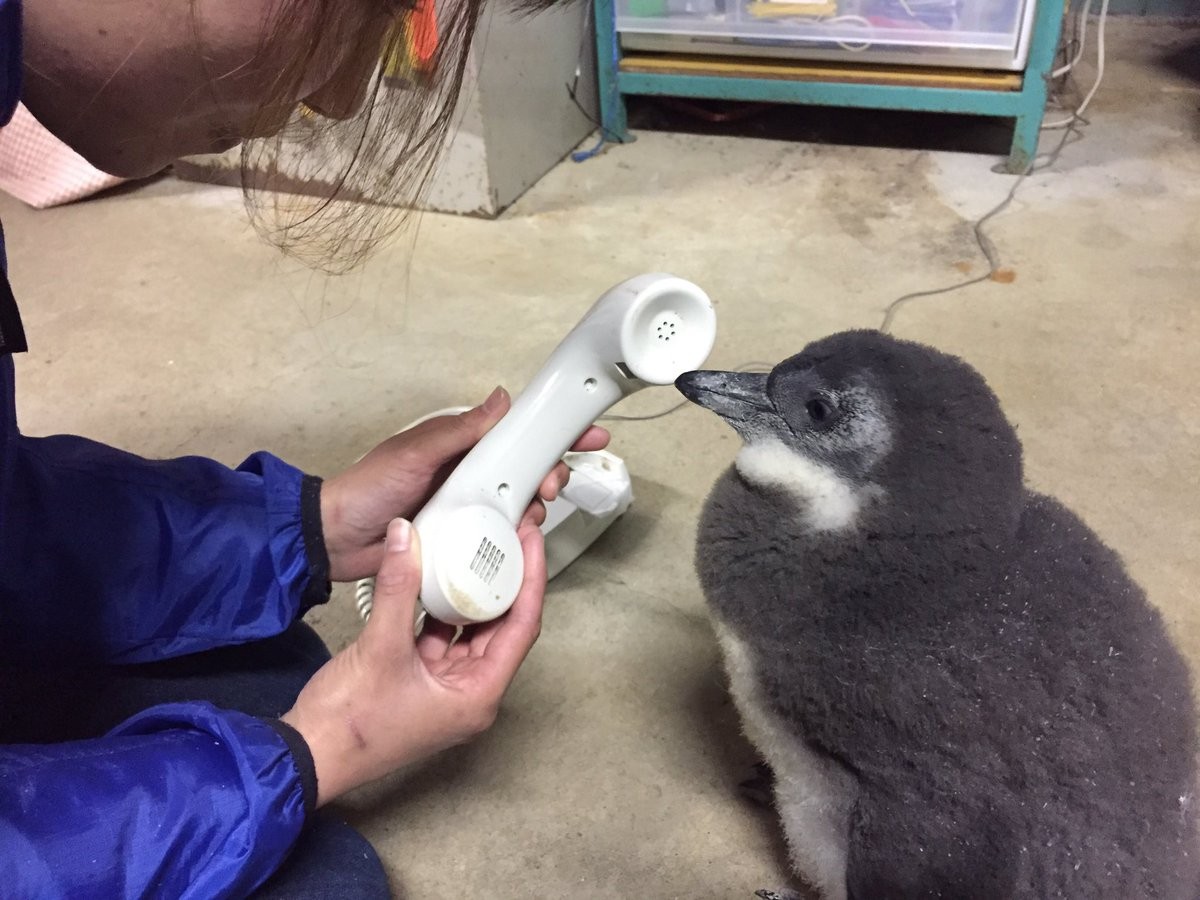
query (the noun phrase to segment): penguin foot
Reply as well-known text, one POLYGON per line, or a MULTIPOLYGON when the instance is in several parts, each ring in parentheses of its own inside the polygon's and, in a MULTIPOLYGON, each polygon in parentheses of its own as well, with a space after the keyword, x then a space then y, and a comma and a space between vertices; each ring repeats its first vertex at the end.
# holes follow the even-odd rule
POLYGON ((774 777, 773 772, 768 764, 764 762, 759 762, 754 767, 752 776, 739 784, 739 791, 745 799, 758 806, 771 808, 773 804, 773 795, 774 777))
POLYGON ((780 890, 760 889, 755 892, 755 896, 761 900, 806 900, 805 896, 797 892, 786 889, 780 890))

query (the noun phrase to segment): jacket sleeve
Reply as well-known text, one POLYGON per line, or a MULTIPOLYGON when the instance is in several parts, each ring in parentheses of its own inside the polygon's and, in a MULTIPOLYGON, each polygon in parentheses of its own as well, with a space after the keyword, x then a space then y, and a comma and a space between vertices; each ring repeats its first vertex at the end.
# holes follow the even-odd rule
POLYGON ((288 854, 316 800, 316 784, 311 757, 299 736, 283 725, 197 703, 156 706, 132 718, 101 739, 50 745, 0 746, 0 879, 5 897, 128 897, 219 898, 246 896, 275 871, 288 854))
POLYGON ((306 475, 267 453, 254 454, 235 470, 201 457, 147 460, 83 438, 68 436, 33 438, 10 432, 0 456, 0 567, 0 633, 22 636, 17 649, 40 661, 57 658, 118 663, 142 662, 278 635, 308 607, 329 597, 328 564, 321 528, 318 479, 306 475))

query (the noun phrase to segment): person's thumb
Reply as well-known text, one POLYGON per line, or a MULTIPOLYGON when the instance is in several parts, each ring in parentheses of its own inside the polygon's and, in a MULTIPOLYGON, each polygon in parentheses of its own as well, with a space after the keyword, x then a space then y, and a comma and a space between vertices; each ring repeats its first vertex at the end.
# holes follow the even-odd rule
POLYGON ((503 387, 497 386, 483 403, 460 415, 460 420, 466 423, 477 432, 477 439, 489 430, 506 414, 511 406, 511 397, 503 387))
POLYGON ((416 531, 407 520, 397 518, 390 522, 386 534, 383 559, 375 581, 371 614, 362 634, 372 650, 388 654, 401 653, 412 647, 415 637, 414 633, 415 615, 421 583, 421 560, 419 540, 416 531))
POLYGON ((421 451, 430 457, 439 460, 453 459, 469 451, 508 411, 511 406, 511 398, 503 388, 497 387, 483 403, 457 415, 433 419, 421 426, 426 433, 422 435, 421 451))

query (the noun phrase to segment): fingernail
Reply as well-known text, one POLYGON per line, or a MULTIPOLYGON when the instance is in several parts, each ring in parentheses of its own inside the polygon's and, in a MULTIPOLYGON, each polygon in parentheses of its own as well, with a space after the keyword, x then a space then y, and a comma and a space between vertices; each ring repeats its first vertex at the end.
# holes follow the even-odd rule
POLYGON ((489 396, 483 405, 484 410, 489 413, 495 412, 501 404, 503 396, 503 387, 497 386, 489 396))
POLYGON ((389 525, 386 537, 385 545, 387 552, 402 552, 407 551, 411 544, 411 525, 406 519, 398 518, 393 520, 389 525))

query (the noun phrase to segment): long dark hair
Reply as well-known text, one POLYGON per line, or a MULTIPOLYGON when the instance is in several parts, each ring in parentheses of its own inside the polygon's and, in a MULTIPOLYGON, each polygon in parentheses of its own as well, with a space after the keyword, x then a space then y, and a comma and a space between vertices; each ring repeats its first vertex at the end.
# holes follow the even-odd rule
MULTIPOLYGON (((288 254, 331 273, 345 272, 366 258, 377 245, 403 225, 407 213, 421 200, 450 130, 483 0, 438 0, 436 51, 416 76, 399 82, 377 67, 358 113, 340 122, 300 110, 274 136, 246 141, 241 148, 242 184, 250 219, 261 234, 288 254), (304 184, 303 195, 295 192, 297 175, 304 184)), ((421 0, 378 0, 378 10, 363 10, 356 20, 337 0, 276 0, 263 49, 275 42, 295 43, 294 29, 301 26, 310 37, 303 52, 293 53, 279 70, 272 93, 275 97, 294 98, 308 71, 330 47, 354 46, 380 60, 405 52, 405 18, 421 0)), ((269 100, 264 105, 264 117, 280 105, 269 100)))

